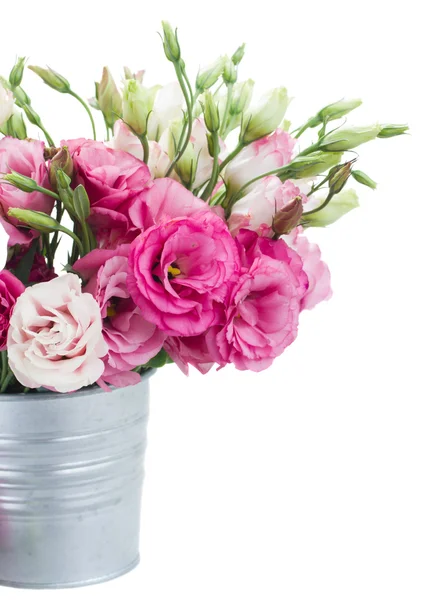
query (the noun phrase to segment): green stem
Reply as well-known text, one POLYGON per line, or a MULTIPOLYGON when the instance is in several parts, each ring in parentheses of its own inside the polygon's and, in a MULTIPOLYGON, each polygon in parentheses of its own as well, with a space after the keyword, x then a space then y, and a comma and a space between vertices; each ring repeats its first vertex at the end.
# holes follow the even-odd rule
POLYGON ((219 177, 219 158, 220 144, 219 135, 218 131, 212 133, 213 149, 213 165, 211 177, 209 181, 207 186, 201 196, 201 200, 207 201, 211 195, 215 187, 219 177))
POLYGON ((298 154, 297 156, 305 156, 320 149, 320 145, 318 141, 317 143, 313 144, 298 154))
MULTIPOLYGON (((51 250, 53 254, 53 259, 54 261, 54 256, 57 250, 59 233, 58 231, 55 231, 52 240, 51 246, 51 250)), ((60 224, 63 214, 63 206, 61 201, 57 201, 56 206, 56 219, 60 224)))
POLYGON ((54 259, 54 255, 52 251, 52 246, 51 246, 49 238, 49 234, 42 234, 43 246, 45 248, 48 267, 51 268, 53 267, 54 259))
POLYGON ((60 198, 58 194, 46 188, 40 186, 36 186, 35 190, 33 191, 37 191, 49 196, 55 199, 56 200, 60 201, 60 198))
POLYGON ((9 385, 14 377, 14 375, 12 371, 9 371, 4 380, 2 383, 0 390, 0 394, 5 393, 9 385))
POLYGON ((41 122, 38 126, 44 134, 45 137, 50 147, 55 147, 54 141, 53 140, 46 129, 45 128, 41 122))
POLYGON ((308 215, 318 212, 327 206, 335 194, 333 192, 329 192, 329 193, 326 199, 321 205, 314 209, 303 213, 302 217, 306 217, 308 215))
POLYGON ((83 106, 87 113, 89 117, 91 123, 93 135, 93 139, 96 140, 96 131, 95 124, 92 113, 87 103, 77 94, 73 91, 71 89, 68 93, 72 96, 83 106))
POLYGON ((7 351, 5 350, 1 352, 1 366, 0 385, 2 384, 7 374, 8 370, 8 358, 7 351))
POLYGON ((247 144, 244 142, 239 142, 236 148, 224 159, 220 165, 219 170, 219 172, 223 172, 222 171, 227 165, 230 162, 240 153, 247 144))
POLYGON ((179 159, 180 159, 187 147, 190 140, 193 123, 193 117, 192 113, 194 104, 197 96, 197 91, 193 98, 189 95, 193 93, 187 87, 185 83, 184 73, 181 67, 178 63, 174 63, 175 72, 183 94, 187 108, 187 118, 184 124, 178 145, 179 149, 176 151, 175 156, 170 165, 164 177, 169 177, 179 159), (184 142, 180 141, 184 139, 184 142))
POLYGON ((297 139, 308 129, 309 129, 312 124, 313 120, 314 119, 309 119, 305 124, 298 129, 296 134, 295 137, 297 139))
POLYGON ((149 155, 149 146, 147 137, 146 133, 138 136, 143 148, 143 162, 148 165, 149 155))

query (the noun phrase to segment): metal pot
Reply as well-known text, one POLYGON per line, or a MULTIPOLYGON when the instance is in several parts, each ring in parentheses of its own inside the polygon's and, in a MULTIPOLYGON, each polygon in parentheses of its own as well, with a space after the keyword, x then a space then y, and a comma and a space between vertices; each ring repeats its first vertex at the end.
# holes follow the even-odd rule
POLYGON ((149 373, 138 385, 105 392, 98 388, 87 389, 71 394, 40 393, 0 396, 0 584, 25 588, 57 588, 87 585, 115 578, 133 569, 139 563, 139 534, 140 508, 149 403, 149 373))

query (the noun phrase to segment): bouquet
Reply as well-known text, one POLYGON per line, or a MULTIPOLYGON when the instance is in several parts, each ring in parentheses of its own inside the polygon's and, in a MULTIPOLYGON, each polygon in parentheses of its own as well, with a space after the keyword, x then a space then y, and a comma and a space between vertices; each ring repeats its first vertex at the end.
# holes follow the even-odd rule
POLYGON ((165 55, 174 67, 176 81, 168 85, 148 87, 143 83, 144 71, 134 73, 125 67, 122 85, 117 85, 107 67, 95 87, 95 97, 86 102, 73 89, 67 79, 52 69, 29 66, 51 89, 73 96, 87 112, 92 128, 92 139, 76 138, 55 143, 22 84, 26 60, 19 57, 8 78, 0 81, 0 211, 0 392, 17 393, 44 388, 64 393, 96 384, 102 387, 135 385, 146 370, 174 362, 187 374, 189 364, 206 374, 212 367, 233 364, 238 370, 265 370, 296 338, 301 310, 311 309, 331 295, 330 274, 317 245, 307 239, 307 228, 328 226, 359 205, 355 190, 344 188, 350 179, 374 189, 377 184, 357 167, 356 147, 371 140, 396 136, 407 132, 407 125, 345 126, 345 116, 361 104, 361 100, 343 100, 327 105, 297 128, 284 118, 290 102, 285 87, 274 88, 257 103, 252 102, 254 81, 238 79, 245 46, 199 71, 195 79, 189 77, 176 31, 165 21, 162 38, 165 55), (68 259, 57 273, 56 252, 68 241, 68 259), (38 139, 28 137, 26 124, 38 129, 38 139), (302 143, 304 132, 314 133, 312 144, 302 143), (99 125, 105 134, 100 142, 99 125))

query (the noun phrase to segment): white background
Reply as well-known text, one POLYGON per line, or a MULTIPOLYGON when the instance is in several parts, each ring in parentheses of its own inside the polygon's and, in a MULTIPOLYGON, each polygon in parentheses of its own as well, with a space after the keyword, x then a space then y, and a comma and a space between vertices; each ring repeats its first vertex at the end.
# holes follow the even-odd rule
MULTIPOLYGON (((142 523, 142 567, 121 579, 97 587, 48 593, 52 600, 114 597, 149 600, 378 600, 423 599, 423 399, 421 379, 422 301, 422 117, 421 22, 410 0, 393 3, 376 1, 260 2, 250 4, 217 0, 204 2, 56 1, 10 3, 2 19, 0 73, 7 75, 16 55, 29 55, 34 64, 49 64, 69 78, 75 90, 86 97, 93 94, 92 79, 98 79, 105 63, 118 75, 122 65, 147 69, 149 84, 173 80, 172 68, 163 55, 158 32, 162 17, 179 26, 183 54, 192 73, 221 53, 232 53, 240 42, 248 42, 240 76, 255 78, 259 90, 285 84, 294 98, 288 116, 298 125, 323 106, 342 97, 361 96, 365 103, 354 115, 352 123, 408 122, 413 135, 374 142, 362 149, 359 167, 380 183, 376 193, 360 187, 361 208, 326 230, 312 232, 332 270, 334 299, 301 316, 299 338, 267 372, 257 375, 226 369, 205 378, 194 372, 188 380, 172 366, 156 376, 152 384, 152 402, 142 523)), ((88 119, 75 102, 50 90, 29 72, 24 85, 55 139, 90 135, 88 119)), ((3 589, 1 600, 44 599, 47 593, 3 589)))

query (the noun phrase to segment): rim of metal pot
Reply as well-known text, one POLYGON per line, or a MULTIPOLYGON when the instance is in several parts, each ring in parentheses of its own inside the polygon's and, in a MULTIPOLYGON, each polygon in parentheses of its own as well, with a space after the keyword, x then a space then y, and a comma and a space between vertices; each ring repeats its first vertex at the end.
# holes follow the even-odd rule
MULTIPOLYGON (((34 392, 11 394, 0 394, 0 402, 22 401, 23 400, 27 401, 50 400, 61 398, 71 397, 73 398, 86 395, 95 395, 105 393, 103 389, 95 385, 87 387, 85 387, 74 392, 64 393, 55 392, 47 390, 40 392, 34 392)), ((140 382, 141 383, 152 376, 158 369, 150 369, 142 374, 142 378, 140 382)), ((110 385, 112 391, 120 389, 110 385)))

